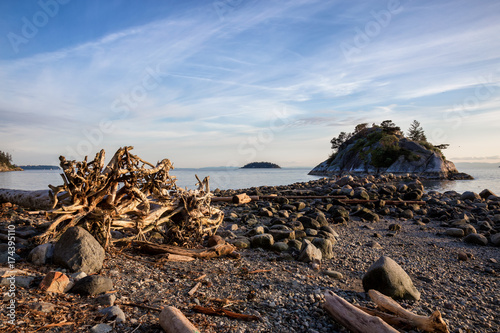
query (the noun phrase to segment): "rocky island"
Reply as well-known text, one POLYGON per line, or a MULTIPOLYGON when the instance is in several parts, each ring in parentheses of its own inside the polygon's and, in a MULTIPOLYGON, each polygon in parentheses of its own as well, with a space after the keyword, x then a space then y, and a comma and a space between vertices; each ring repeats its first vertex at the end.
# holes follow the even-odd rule
POLYGON ((253 163, 249 163, 242 167, 242 169, 249 168, 282 168, 278 165, 273 163, 267 162, 251 162, 253 163))
POLYGON ((376 174, 410 174, 429 179, 473 179, 470 175, 459 173, 453 162, 447 160, 442 152, 448 144, 434 145, 428 142, 418 122, 414 121, 407 137, 392 121, 388 120, 378 125, 373 124, 370 128, 366 123, 357 125, 353 133, 347 133, 343 132, 331 140, 333 153, 329 158, 315 167, 309 174, 324 176, 340 175, 346 173, 359 175, 376 174))

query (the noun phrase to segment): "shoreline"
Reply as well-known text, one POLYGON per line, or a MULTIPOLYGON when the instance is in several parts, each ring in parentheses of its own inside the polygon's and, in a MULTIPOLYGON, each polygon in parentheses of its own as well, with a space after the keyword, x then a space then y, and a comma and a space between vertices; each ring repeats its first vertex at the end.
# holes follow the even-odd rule
MULTIPOLYGON (((177 306, 202 332, 345 332, 343 328, 326 314, 321 306, 325 290, 331 290, 348 301, 363 305, 371 304, 360 281, 368 269, 382 254, 391 257, 408 273, 421 296, 419 301, 397 301, 419 315, 428 315, 435 310, 440 310, 451 332, 471 331, 492 333, 500 331, 497 298, 500 254, 498 246, 493 244, 500 231, 500 198, 491 193, 424 192, 419 180, 381 177, 340 177, 336 179, 325 178, 287 185, 254 187, 237 190, 215 190, 217 196, 230 196, 244 192, 250 195, 278 194, 279 198, 236 205, 229 203, 212 203, 226 213, 218 235, 239 248, 240 259, 221 258, 180 263, 166 262, 157 257, 130 251, 107 253, 100 275, 113 279, 117 306, 126 314, 126 322, 113 324, 97 313, 102 307, 97 298, 70 294, 43 294, 36 283, 51 270, 66 271, 51 263, 38 267, 25 260, 30 247, 27 236, 46 222, 44 214, 30 214, 23 208, 1 204, 0 226, 4 229, 8 223, 16 223, 19 258, 15 268, 24 269, 26 278, 33 278, 26 288, 17 287, 19 308, 38 317, 24 316, 20 329, 29 324, 34 329, 50 323, 51 312, 44 313, 31 310, 30 305, 41 301, 53 304, 66 316, 70 315, 74 324, 68 330, 105 323, 113 325, 121 332, 163 332, 158 323, 158 312, 127 304, 137 304, 157 308, 167 305, 177 306), (226 309, 260 317, 259 321, 246 322, 194 313, 192 305, 217 306, 216 299, 228 301, 226 309), (299 246, 307 239, 316 244, 333 243, 321 249, 324 258, 319 262, 298 262, 299 246), (343 195, 357 199, 366 198, 365 193, 378 201, 361 205, 343 204, 336 199, 288 199, 284 196, 343 195), (387 205, 385 201, 411 199, 426 202, 421 205, 387 205), (471 234, 482 235, 488 241, 485 246, 464 241, 471 234), (197 292, 188 294, 197 281, 202 281, 197 292), (272 244, 258 239, 271 237, 262 235, 272 235, 272 244)), ((6 319, 0 329, 7 328, 6 319)), ((485 240, 478 236, 476 241, 485 240)))

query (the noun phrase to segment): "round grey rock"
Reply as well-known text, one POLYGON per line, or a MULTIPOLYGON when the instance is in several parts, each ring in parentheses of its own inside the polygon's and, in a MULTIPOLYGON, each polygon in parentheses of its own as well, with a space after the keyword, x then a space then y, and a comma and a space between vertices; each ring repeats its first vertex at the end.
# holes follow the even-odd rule
POLYGON ((53 259, 54 263, 70 269, 73 272, 81 271, 90 274, 97 273, 102 267, 105 256, 105 252, 103 248, 89 232, 80 227, 71 227, 63 234, 55 245, 53 259))
POLYGON ((392 298, 397 299, 420 300, 420 292, 415 288, 411 279, 401 266, 397 264, 394 260, 386 256, 381 256, 375 263, 371 265, 366 273, 363 277, 362 281, 365 292, 371 289, 374 289, 392 298))

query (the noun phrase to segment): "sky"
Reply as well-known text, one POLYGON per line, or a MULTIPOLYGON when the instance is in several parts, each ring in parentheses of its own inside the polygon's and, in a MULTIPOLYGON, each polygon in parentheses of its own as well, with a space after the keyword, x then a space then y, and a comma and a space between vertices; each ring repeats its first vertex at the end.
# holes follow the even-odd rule
POLYGON ((0 150, 11 154, 15 164, 57 164, 60 155, 79 160, 105 149, 109 159, 120 146, 134 146, 134 153, 152 163, 168 157, 176 167, 241 166, 252 161, 269 161, 285 167, 314 167, 331 154, 330 140, 342 131, 351 132, 358 123, 378 123, 389 119, 406 131, 414 119, 420 122, 429 141, 434 144, 451 144, 444 154, 453 162, 500 162, 500 2, 496 0, 381 1, 279 0, 150 0, 136 1, 114 0, 48 0, 32 1, 4 0, 0 3, 0 150))

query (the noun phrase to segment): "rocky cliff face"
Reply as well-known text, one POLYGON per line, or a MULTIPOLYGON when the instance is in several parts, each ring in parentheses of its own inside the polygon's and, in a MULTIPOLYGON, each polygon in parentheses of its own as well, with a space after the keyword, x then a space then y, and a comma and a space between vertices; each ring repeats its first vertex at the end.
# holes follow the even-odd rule
POLYGON ((330 176, 346 173, 355 174, 381 174, 385 173, 402 174, 415 174, 423 178, 436 179, 462 179, 473 178, 468 175, 459 173, 452 161, 447 161, 439 150, 427 143, 418 143, 404 137, 400 132, 392 133, 387 133, 381 128, 367 128, 344 143, 333 157, 321 163, 308 173, 308 174, 330 176))

